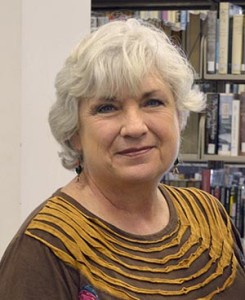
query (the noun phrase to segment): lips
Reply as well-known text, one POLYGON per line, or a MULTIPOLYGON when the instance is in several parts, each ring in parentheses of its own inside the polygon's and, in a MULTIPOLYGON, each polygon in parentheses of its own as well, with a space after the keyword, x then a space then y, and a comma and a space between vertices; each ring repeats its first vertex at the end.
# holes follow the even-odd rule
POLYGON ((124 150, 118 152, 119 155, 133 156, 142 154, 146 153, 152 149, 154 147, 152 146, 146 146, 144 147, 136 148, 136 147, 124 149, 124 150))

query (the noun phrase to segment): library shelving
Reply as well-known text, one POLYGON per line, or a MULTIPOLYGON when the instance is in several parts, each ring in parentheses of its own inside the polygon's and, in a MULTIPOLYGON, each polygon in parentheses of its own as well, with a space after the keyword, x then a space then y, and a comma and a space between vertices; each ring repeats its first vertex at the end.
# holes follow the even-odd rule
MULTIPOLYGON (((118 1, 108 0, 92 0, 92 12, 101 13, 108 11, 114 11, 119 10, 123 11, 128 10, 137 11, 178 10, 217 10, 218 12, 220 2, 225 2, 216 0, 204 1, 165 1, 161 0, 157 1, 135 0, 134 1, 128 0, 118 1)), ((201 114, 196 117, 195 113, 192 117, 198 126, 189 126, 193 129, 189 134, 188 131, 188 125, 184 133, 183 144, 181 148, 181 160, 187 162, 203 162, 211 160, 223 161, 226 163, 235 163, 244 164, 244 171, 245 169, 245 156, 240 155, 234 156, 211 155, 205 153, 205 114, 201 114), (195 127, 195 132, 192 131, 195 127)), ((206 43, 205 32, 201 32, 202 36, 200 38, 200 68, 197 73, 196 78, 196 84, 209 84, 211 87, 211 91, 224 92, 225 86, 228 83, 236 83, 245 84, 245 74, 238 75, 226 74, 210 74, 207 72, 206 61, 206 43)), ((245 5, 244 1, 228 1, 240 6, 245 10, 245 5)), ((206 91, 210 91, 207 88, 206 91)))

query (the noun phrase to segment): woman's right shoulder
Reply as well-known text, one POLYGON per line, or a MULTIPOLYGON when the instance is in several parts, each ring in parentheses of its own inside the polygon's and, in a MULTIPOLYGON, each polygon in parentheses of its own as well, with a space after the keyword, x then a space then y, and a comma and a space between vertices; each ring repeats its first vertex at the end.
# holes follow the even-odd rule
MULTIPOLYGON (((26 234, 27 230, 31 224, 35 223, 35 219, 40 217, 45 210, 49 207, 51 202, 57 200, 57 196, 52 196, 41 204, 28 216, 8 246, 0 262, 0 299, 4 300, 17 298, 21 300, 28 299, 39 299, 41 291, 42 294, 42 299, 50 300, 59 299, 76 299, 78 293, 77 289, 79 285, 79 275, 77 271, 59 259, 49 247, 38 239, 26 234), (58 274, 60 273, 64 275, 54 278, 54 274, 58 274), (72 290, 74 293, 74 298, 68 293, 72 290), (46 287, 42 292, 40 287, 46 287), (61 291, 61 294, 57 295, 57 291, 61 291)), ((39 235, 44 236, 41 230, 39 235)))

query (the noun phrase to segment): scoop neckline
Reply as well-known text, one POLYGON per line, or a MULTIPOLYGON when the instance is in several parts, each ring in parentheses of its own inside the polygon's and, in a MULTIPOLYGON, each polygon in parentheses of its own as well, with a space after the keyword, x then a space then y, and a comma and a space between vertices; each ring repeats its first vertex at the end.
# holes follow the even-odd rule
POLYGON ((178 223, 178 218, 176 209, 174 205, 172 197, 165 188, 164 184, 160 184, 158 188, 165 198, 169 209, 169 221, 167 225, 161 230, 151 234, 141 235, 134 234, 123 230, 112 224, 95 214, 90 211, 72 197, 59 189, 53 194, 53 197, 58 196, 56 197, 62 198, 70 203, 83 213, 83 215, 90 219, 99 221, 106 226, 116 233, 116 234, 126 238, 130 238, 138 240, 146 241, 155 240, 160 238, 164 235, 168 234, 175 229, 178 223))

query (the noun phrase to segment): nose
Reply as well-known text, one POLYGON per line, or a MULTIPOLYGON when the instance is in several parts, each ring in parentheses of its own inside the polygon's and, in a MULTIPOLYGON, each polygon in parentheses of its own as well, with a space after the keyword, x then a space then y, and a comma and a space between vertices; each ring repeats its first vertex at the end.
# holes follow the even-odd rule
POLYGON ((120 131, 121 136, 126 137, 138 138, 145 134, 148 130, 148 128, 145 121, 143 113, 138 109, 133 109, 131 108, 125 115, 121 129, 121 133, 120 131))

